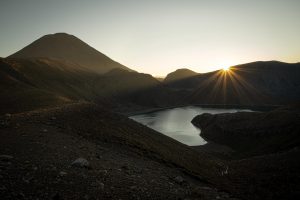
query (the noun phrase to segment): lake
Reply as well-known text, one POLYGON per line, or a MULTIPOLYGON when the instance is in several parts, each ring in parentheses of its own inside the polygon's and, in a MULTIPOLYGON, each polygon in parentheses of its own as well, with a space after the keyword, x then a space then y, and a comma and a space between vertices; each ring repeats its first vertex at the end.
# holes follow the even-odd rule
POLYGON ((178 141, 187 145, 191 146, 202 145, 207 143, 200 135, 201 130, 194 126, 191 121, 194 117, 200 114, 207 113, 215 114, 222 113, 232 113, 240 111, 251 111, 244 109, 233 109, 211 108, 206 108, 195 106, 189 106, 185 107, 180 107, 162 110, 131 116, 130 118, 157 131, 178 141))

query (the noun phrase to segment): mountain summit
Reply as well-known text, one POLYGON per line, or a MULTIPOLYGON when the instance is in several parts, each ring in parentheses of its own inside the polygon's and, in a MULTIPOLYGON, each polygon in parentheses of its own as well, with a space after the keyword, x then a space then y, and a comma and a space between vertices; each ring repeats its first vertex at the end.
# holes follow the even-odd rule
POLYGON ((166 82, 172 82, 188 78, 194 76, 198 75, 198 73, 193 71, 186 68, 181 68, 183 69, 178 69, 175 71, 168 74, 164 80, 166 82))
POLYGON ((58 33, 46 35, 40 38, 17 52, 9 56, 9 58, 34 58, 43 57, 57 59, 78 64, 86 68, 95 72, 102 73, 108 72, 112 69, 117 68, 125 69, 131 71, 130 69, 113 60, 108 57, 87 44, 75 36, 64 33, 58 33))

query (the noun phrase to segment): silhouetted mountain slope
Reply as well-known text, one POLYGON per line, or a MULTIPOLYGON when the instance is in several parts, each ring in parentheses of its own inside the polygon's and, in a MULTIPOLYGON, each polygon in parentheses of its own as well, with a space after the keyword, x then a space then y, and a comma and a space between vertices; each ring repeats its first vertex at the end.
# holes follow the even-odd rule
MULTIPOLYGON (((42 81, 43 77, 39 75, 38 71, 32 74, 33 78, 35 74, 39 79, 34 78, 33 82, 32 79, 31 73, 27 74, 23 73, 23 67, 20 63, 5 59, 0 59, 0 108, 1 114, 6 113, 10 113, 21 112, 36 109, 36 108, 52 106, 68 103, 70 100, 65 96, 60 96, 57 92, 53 92, 46 90, 41 87, 35 87, 39 80, 42 81)), ((30 62, 26 61, 31 67, 35 67, 30 62)), ((43 80, 46 82, 49 80, 43 80)))
MULTIPOLYGON (((88 98, 94 95, 90 91, 90 83, 93 79, 99 75, 91 72, 77 65, 59 60, 55 60, 47 58, 40 58, 36 59, 2 59, 1 63, 6 65, 6 67, 15 73, 7 73, 17 81, 31 86, 37 88, 44 90, 67 97, 74 99, 81 99, 88 98)), ((3 68, 1 65, 1 71, 3 68)))
POLYGON ((135 72, 131 72, 121 69, 115 69, 105 74, 94 73, 76 64, 59 60, 46 58, 14 59, 11 58, 7 59, 0 59, 0 77, 1 104, 3 107, 3 112, 19 112, 52 105, 73 101, 87 101, 96 102, 100 104, 105 104, 113 109, 121 109, 121 104, 125 105, 124 107, 137 105, 144 106, 167 106, 169 99, 167 89, 163 88, 162 84, 150 75, 135 72), (18 104, 17 102, 23 102, 18 104))
POLYGON ((228 71, 221 70, 213 72, 202 74, 169 84, 169 87, 177 89, 192 91, 186 93, 186 95, 181 101, 194 104, 245 104, 249 105, 264 104, 283 104, 295 101, 300 100, 300 63, 291 64, 274 61, 269 62, 256 62, 234 66, 228 71))
POLYGON ((168 83, 177 81, 191 77, 196 75, 199 74, 191 70, 184 68, 180 69, 178 69, 175 71, 168 74, 164 80, 165 83, 168 83))
POLYGON ((119 68, 123 69, 130 70, 130 69, 114 61, 108 57, 85 43, 76 37, 65 33, 57 33, 44 36, 30 44, 19 51, 9 56, 9 58, 38 58, 42 57, 58 59, 65 61, 72 62, 95 72, 101 73, 105 73, 114 68, 119 68))

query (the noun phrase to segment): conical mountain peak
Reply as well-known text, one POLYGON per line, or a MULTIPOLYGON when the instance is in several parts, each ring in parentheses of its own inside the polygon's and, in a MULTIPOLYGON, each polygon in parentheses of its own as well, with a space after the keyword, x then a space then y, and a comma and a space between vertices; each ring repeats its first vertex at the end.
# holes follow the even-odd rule
POLYGON ((129 70, 130 69, 114 61, 108 57, 87 44, 75 36, 65 33, 57 33, 46 35, 40 38, 9 57, 14 58, 35 58, 42 57, 58 59, 78 64, 86 68, 99 73, 104 73, 110 71, 111 69, 118 68, 129 70))

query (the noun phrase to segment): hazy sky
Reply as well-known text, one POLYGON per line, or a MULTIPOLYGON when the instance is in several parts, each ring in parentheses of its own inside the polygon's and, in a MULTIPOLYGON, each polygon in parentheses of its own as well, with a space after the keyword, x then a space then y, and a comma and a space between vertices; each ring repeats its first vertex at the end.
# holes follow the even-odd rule
POLYGON ((49 33, 64 32, 75 35, 109 57, 135 70, 156 75, 164 75, 176 69, 185 67, 200 72, 205 72, 220 68, 224 66, 260 60, 278 60, 288 62, 300 62, 300 0, 146 0, 51 0, 0 0, 0 57, 6 57, 44 35, 49 33))

